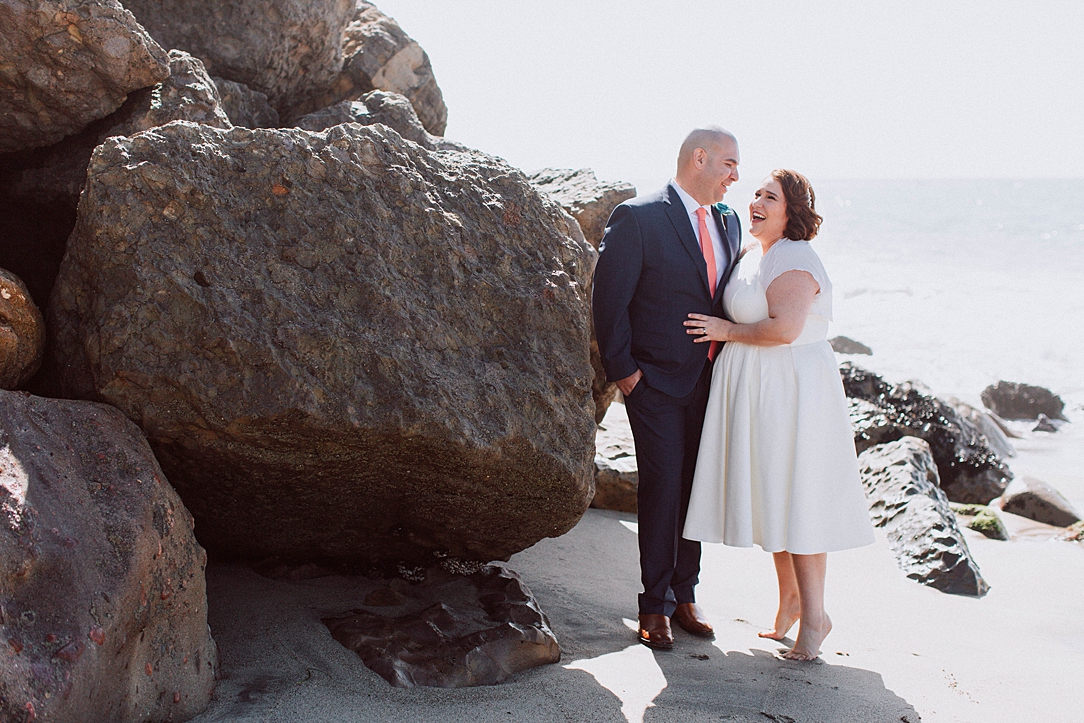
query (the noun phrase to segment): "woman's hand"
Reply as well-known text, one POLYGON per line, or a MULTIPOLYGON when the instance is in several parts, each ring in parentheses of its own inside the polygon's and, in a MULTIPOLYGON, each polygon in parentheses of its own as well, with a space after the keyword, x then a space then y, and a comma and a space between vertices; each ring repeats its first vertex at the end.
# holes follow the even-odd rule
POLYGON ((685 321, 684 325, 687 329, 687 334, 696 335, 694 343, 717 341, 721 342, 730 340, 729 334, 735 324, 722 318, 693 313, 688 314, 689 320, 685 321))

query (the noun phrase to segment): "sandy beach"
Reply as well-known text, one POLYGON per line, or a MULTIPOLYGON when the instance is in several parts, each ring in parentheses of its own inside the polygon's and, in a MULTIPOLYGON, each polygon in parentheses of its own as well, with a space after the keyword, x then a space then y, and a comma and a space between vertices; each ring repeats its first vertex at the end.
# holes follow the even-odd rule
MULTIPOLYGON (((223 674, 212 704, 196 723, 258 721, 467 721, 475 723, 502 721, 750 721, 862 723, 899 722, 987 723, 1078 719, 1080 702, 1067 688, 1077 680, 1084 625, 1079 615, 1079 592, 1084 581, 1084 545, 1045 539, 1021 522, 1014 542, 998 542, 966 530, 968 543, 992 589, 983 599, 950 596, 903 578, 882 535, 874 546, 830 555, 827 606, 835 625, 820 661, 810 664, 778 659, 780 646, 755 635, 772 621, 775 599, 770 557, 761 551, 706 545, 698 599, 717 627, 714 643, 677 632, 673 651, 652 651, 638 644, 633 631, 638 574, 634 515, 591 509, 569 534, 541 542, 509 560, 547 612, 562 649, 561 663, 523 672, 504 685, 457 690, 392 688, 331 637, 319 618, 357 607, 368 591, 384 584, 364 578, 327 577, 296 582, 270 580, 242 567, 211 565, 207 570, 211 627, 220 648, 223 674)), ((1083 454, 1080 413, 1060 433, 1018 440, 1017 474, 1041 474, 1078 505, 1084 488, 1078 476, 1083 454)))

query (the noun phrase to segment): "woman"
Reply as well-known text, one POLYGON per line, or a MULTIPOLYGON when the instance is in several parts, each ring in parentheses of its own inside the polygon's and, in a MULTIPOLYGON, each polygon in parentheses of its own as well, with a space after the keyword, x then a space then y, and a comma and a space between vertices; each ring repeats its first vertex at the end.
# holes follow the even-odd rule
POLYGON ((825 337, 832 314, 831 284, 817 255, 808 242, 817 234, 822 218, 815 212, 815 197, 807 178, 791 170, 776 170, 764 181, 750 206, 750 232, 758 242, 747 249, 724 289, 724 310, 732 321, 693 313, 685 323, 696 342, 726 341, 716 362, 684 533, 685 538, 749 548, 754 543, 773 553, 779 588, 779 605, 773 629, 760 635, 781 641, 795 622, 802 620, 795 644, 783 657, 796 660, 815 660, 832 625, 823 604, 827 552, 862 546, 874 540, 860 479, 845 397, 834 354, 825 337))

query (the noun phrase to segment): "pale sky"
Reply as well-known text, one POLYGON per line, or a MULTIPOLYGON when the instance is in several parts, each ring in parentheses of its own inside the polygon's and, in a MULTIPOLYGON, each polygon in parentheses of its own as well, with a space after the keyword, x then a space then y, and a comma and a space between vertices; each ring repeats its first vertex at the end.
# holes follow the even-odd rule
POLYGON ((450 111, 447 136, 501 157, 527 171, 544 167, 593 168, 603 180, 630 180, 642 190, 654 190, 672 175, 677 146, 691 127, 714 122, 734 132, 741 143, 743 185, 776 167, 791 167, 817 179, 902 178, 1029 178, 1084 177, 1084 3, 1079 0, 912 0, 907 3, 870 0, 744 2, 608 0, 384 0, 376 4, 427 50, 450 111))

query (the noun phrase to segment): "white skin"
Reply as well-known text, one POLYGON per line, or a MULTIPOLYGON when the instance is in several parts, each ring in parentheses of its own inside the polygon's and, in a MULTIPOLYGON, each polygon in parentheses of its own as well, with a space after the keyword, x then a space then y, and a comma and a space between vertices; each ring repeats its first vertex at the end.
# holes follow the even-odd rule
MULTIPOLYGON (((779 604, 773 629, 760 633, 761 637, 782 641, 795 622, 802 621, 793 647, 782 654, 784 658, 796 660, 814 660, 819 656, 821 644, 831 629, 831 622, 824 609, 823 599, 827 554, 801 555, 782 551, 773 554, 779 588, 779 604)), ((794 270, 783 273, 772 282, 766 291, 769 313, 768 318, 752 324, 739 324, 721 318, 691 313, 685 324, 688 333, 697 336, 694 342, 731 341, 757 346, 777 346, 791 343, 800 335, 819 287, 812 275, 805 271, 794 270)), ((782 238, 787 224, 786 205, 781 184, 769 176, 760 186, 750 206, 750 232, 760 244, 764 254, 782 238)))
MULTIPOLYGON (((736 139, 727 132, 718 130, 700 130, 692 132, 680 149, 675 181, 701 205, 710 205, 721 202, 729 186, 738 180, 739 151, 736 139)), ((642 372, 638 369, 631 375, 615 382, 624 396, 630 394, 642 377, 642 372)))

